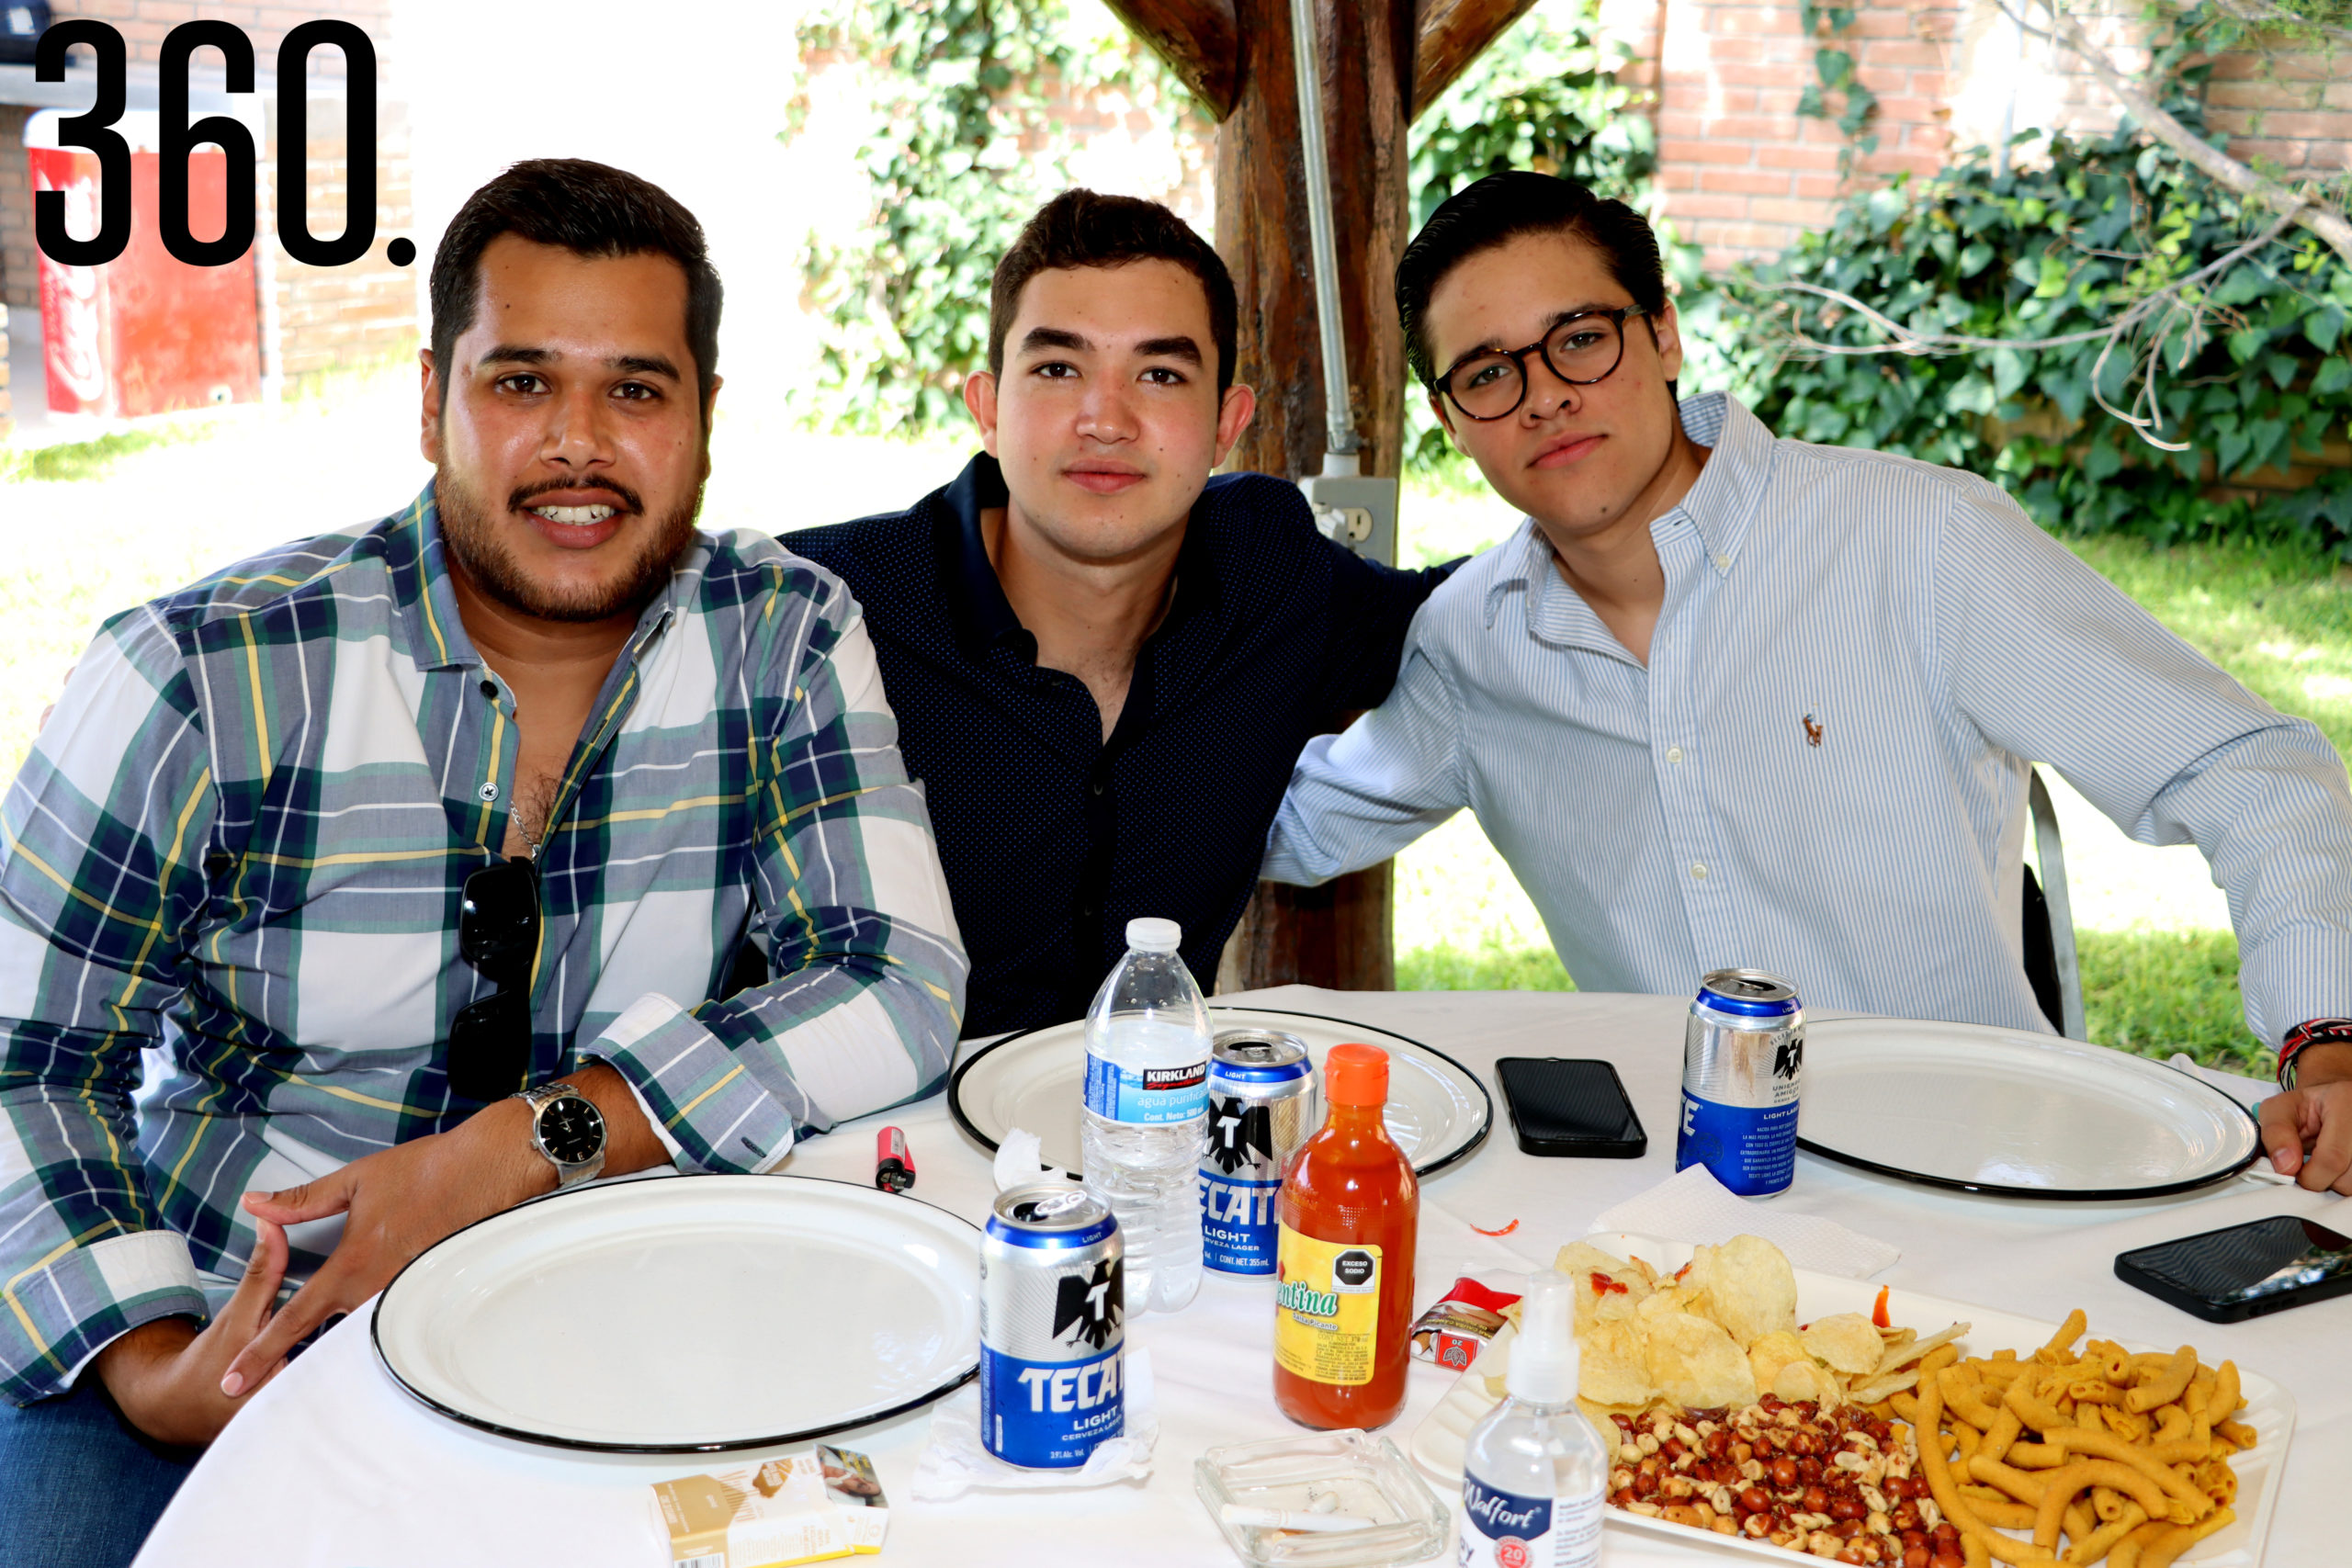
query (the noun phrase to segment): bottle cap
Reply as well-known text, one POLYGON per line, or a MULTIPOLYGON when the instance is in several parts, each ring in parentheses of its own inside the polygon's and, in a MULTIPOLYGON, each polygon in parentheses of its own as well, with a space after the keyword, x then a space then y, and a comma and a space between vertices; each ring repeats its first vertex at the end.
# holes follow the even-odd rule
POLYGON ((1176 921, 1156 918, 1139 918, 1129 920, 1125 931, 1129 949, 1163 953, 1175 953, 1181 944, 1182 928, 1176 921))
POLYGON ((1335 1106, 1378 1106, 1385 1103, 1387 1097, 1389 1062, 1385 1051, 1363 1043, 1341 1043, 1331 1048, 1323 1065, 1326 1102, 1335 1106))
POLYGON ((1521 1321, 1505 1371, 1506 1391, 1511 1397, 1532 1404, 1565 1404, 1577 1397, 1579 1381, 1579 1350, 1573 1330, 1573 1300, 1569 1280, 1548 1269, 1539 1274, 1522 1298, 1521 1321))

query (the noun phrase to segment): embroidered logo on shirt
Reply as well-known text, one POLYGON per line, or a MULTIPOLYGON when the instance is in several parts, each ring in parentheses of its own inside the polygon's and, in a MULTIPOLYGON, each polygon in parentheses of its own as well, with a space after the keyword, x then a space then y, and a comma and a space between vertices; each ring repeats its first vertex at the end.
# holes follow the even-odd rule
POLYGON ((1801 719, 1808 745, 1815 748, 1818 748, 1823 744, 1824 726, 1816 722, 1813 715, 1809 713, 1801 719))

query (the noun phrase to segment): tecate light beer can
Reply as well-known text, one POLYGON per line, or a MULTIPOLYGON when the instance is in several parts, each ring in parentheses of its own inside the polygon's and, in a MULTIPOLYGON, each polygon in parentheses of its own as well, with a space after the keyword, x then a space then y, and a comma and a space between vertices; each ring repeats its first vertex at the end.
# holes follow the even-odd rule
POLYGON ((1272 1277, 1276 1269, 1277 1236, 1276 1202, 1283 1168, 1292 1154, 1318 1125, 1312 1066, 1305 1043, 1294 1035, 1273 1031, 1240 1030, 1217 1033, 1207 1072, 1208 1123, 1200 1179, 1204 1267, 1222 1273, 1272 1277))
POLYGON ((1689 1013, 1676 1168, 1703 1164, 1730 1192, 1749 1198, 1784 1192, 1792 1182, 1804 1030, 1801 1000, 1791 984, 1758 969, 1723 969, 1705 976, 1689 1013))
POLYGON ((1123 1243, 1109 1207, 1088 1192, 1061 1182, 1038 1182, 1012 1188, 996 1197, 981 1246, 980 1280, 982 1435, 988 1451, 1009 1463, 1039 1470, 1081 1466, 1098 1444, 1123 1432, 1123 1243))

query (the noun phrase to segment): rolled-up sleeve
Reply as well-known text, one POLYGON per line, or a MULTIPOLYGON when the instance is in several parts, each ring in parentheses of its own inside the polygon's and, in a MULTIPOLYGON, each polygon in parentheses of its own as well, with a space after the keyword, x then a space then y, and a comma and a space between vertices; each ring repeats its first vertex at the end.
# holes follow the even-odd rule
POLYGON ((784 1158, 797 1135, 929 1094, 944 1080, 958 1037, 967 969, 921 786, 907 776, 897 743, 898 729, 864 621, 849 593, 829 579, 820 600, 780 604, 767 620, 786 628, 765 668, 776 688, 766 704, 778 716, 753 777, 761 795, 752 939, 769 960, 769 982, 690 1010, 660 996, 645 996, 621 1014, 590 1049, 624 1073, 688 1170, 763 1172, 784 1158))
POLYGON ((2239 942, 2246 1020, 2256 1034, 2275 1046, 2287 1030, 2311 1018, 2352 1015, 2352 792, 2342 759, 2313 724, 2278 712, 2181 640, 2037 527, 1991 485, 1969 485, 1945 525, 1935 573, 1937 646, 1960 711, 1996 746, 2051 766, 2140 843, 2197 843, 2226 895, 2239 942))
POLYGON ((205 1315, 206 1306, 186 1239, 160 1224, 140 1159, 132 1107, 143 1048, 158 1041, 164 1010, 183 992, 188 957, 183 939, 206 898, 201 863, 214 804, 208 752, 176 644, 153 614, 141 609, 111 623, 85 653, 8 793, 0 821, 0 1393, 20 1404, 62 1392, 95 1351, 138 1324, 170 1314, 205 1315))

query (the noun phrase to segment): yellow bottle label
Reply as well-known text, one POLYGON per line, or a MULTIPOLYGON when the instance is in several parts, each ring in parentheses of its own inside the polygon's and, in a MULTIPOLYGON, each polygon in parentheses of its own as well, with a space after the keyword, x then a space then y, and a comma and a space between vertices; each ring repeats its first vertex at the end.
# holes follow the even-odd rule
POLYGON ((1286 1225, 1279 1226, 1275 1340, 1276 1364, 1295 1375, 1329 1385, 1360 1385, 1372 1382, 1378 1328, 1381 1247, 1365 1244, 1328 1242, 1301 1235, 1286 1225))

